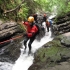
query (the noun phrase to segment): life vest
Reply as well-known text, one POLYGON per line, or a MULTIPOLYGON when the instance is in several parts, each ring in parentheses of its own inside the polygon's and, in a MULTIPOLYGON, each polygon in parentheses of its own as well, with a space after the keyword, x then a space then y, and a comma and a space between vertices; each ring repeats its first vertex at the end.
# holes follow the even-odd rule
POLYGON ((27 35, 28 37, 32 37, 36 35, 38 31, 38 27, 37 26, 33 24, 34 25, 30 25, 29 22, 25 22, 22 24, 26 25, 27 29, 27 35))

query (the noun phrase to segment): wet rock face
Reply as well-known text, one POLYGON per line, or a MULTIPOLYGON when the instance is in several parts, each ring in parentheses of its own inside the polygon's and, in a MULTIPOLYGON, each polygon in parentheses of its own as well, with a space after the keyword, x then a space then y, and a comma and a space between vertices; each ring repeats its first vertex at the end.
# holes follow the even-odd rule
POLYGON ((21 44, 20 43, 21 39, 24 40, 21 38, 16 39, 13 41, 11 41, 4 43, 1 44, 1 42, 3 42, 7 40, 10 40, 10 38, 14 37, 14 38, 21 35, 23 31, 22 29, 21 31, 20 25, 15 22, 11 21, 5 22, 0 21, 0 61, 5 62, 15 62, 20 55, 21 50, 20 52, 21 44), (18 34, 18 35, 17 36, 17 34, 18 34))
POLYGON ((13 63, 17 60, 20 55, 21 51, 20 50, 21 46, 20 41, 22 40, 18 39, 20 40, 16 40, 12 42, 7 45, 6 45, 1 48, 0 49, 0 61, 3 62, 8 62, 13 63))
POLYGON ((15 33, 19 33, 23 31, 21 30, 19 25, 15 22, 11 21, 7 21, 9 22, 1 22, 0 25, 0 41, 2 41, 2 39, 9 37, 15 34, 15 33))
POLYGON ((70 36, 63 36, 61 39, 61 44, 67 47, 70 47, 70 36))
POLYGON ((70 31, 70 13, 68 13, 68 14, 62 17, 59 17, 58 16, 57 21, 53 27, 54 27, 54 34, 56 35, 65 33, 70 31))

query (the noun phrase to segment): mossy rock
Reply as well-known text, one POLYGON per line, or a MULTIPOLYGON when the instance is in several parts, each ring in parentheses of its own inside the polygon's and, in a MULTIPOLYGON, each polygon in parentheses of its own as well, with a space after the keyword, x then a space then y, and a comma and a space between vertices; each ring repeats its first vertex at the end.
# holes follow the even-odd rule
POLYGON ((43 46, 43 47, 38 50, 37 51, 35 54, 35 56, 34 63, 40 66, 44 65, 51 66, 55 65, 57 62, 57 64, 66 60, 69 58, 70 58, 70 49, 66 47, 63 46, 60 41, 63 36, 61 35, 57 37, 52 41, 47 43, 43 46))

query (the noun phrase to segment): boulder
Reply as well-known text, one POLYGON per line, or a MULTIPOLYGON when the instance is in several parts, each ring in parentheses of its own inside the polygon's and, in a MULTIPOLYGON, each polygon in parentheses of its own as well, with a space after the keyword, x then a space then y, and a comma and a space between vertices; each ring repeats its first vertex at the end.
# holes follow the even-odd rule
POLYGON ((4 41, 2 40, 5 39, 5 38, 13 36, 14 34, 23 32, 22 29, 21 29, 19 24, 13 21, 10 21, 6 22, 0 23, 0 41, 4 41))

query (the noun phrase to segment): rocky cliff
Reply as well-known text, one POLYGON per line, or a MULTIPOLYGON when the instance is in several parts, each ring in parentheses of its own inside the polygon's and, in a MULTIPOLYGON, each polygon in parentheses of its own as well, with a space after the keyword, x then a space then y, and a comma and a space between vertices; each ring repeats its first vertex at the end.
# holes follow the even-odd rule
POLYGON ((21 46, 20 43, 21 39, 22 39, 24 38, 19 38, 14 40, 14 41, 9 40, 14 37, 14 38, 19 36, 24 33, 23 32, 23 31, 18 23, 11 21, 4 22, 0 21, 0 61, 12 62, 16 60, 19 56, 20 54, 20 50, 21 46), (7 43, 7 41, 8 41, 8 42, 7 43))
POLYGON ((5 22, 0 21, 0 41, 1 41, 6 38, 13 36, 14 34, 22 32, 21 27, 20 29, 20 25, 13 21, 9 21, 5 22))
POLYGON ((70 31, 70 13, 69 13, 64 16, 59 17, 55 17, 54 21, 56 22, 53 24, 55 24, 54 27, 54 34, 57 35, 65 33, 70 31))

